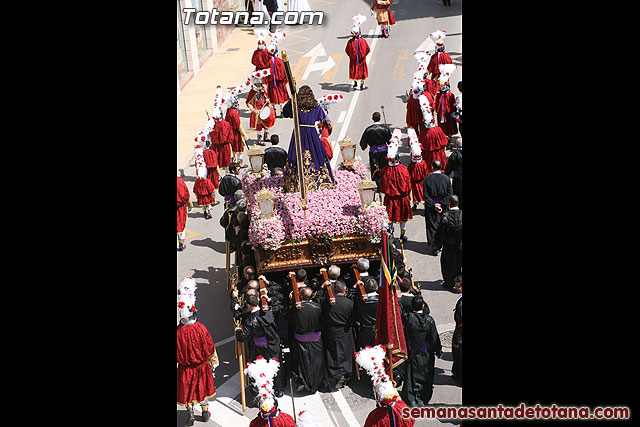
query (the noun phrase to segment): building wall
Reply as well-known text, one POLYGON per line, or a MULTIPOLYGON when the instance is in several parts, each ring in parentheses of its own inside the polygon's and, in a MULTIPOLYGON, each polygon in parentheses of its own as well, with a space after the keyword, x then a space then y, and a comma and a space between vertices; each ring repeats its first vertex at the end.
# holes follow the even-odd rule
MULTIPOLYGON (((207 48, 207 52, 202 55, 198 55, 198 47, 196 33, 196 25, 192 19, 188 26, 184 24, 184 16, 181 11, 183 8, 198 7, 198 0, 176 0, 178 4, 179 24, 183 30, 188 72, 182 78, 178 77, 178 89, 181 90, 199 71, 201 66, 210 56, 229 36, 234 27, 233 25, 204 25, 204 33, 206 40, 207 48)), ((215 8, 220 11, 229 10, 234 10, 238 0, 203 0, 203 8, 209 11, 215 8)))

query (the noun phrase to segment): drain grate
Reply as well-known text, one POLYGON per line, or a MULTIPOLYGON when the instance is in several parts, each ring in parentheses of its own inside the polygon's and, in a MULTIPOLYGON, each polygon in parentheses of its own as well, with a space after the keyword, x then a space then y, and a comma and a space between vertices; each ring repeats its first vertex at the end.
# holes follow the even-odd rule
POLYGON ((241 48, 229 48, 225 51, 237 51, 241 48))
POLYGON ((441 343, 443 347, 451 348, 452 344, 451 345, 452 341, 453 331, 445 331, 439 335, 441 343))

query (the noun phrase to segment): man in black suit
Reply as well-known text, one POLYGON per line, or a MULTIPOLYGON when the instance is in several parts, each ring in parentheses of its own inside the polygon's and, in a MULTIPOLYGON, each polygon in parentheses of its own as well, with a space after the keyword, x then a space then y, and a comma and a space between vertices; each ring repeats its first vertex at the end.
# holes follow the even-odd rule
POLYGON ((270 139, 272 145, 265 149, 264 156, 264 162, 267 166, 273 176, 274 168, 280 168, 284 169, 288 156, 287 151, 282 148, 278 146, 279 142, 279 135, 271 135, 270 139))
POLYGON ((425 215, 427 243, 431 250, 432 255, 437 255, 439 251, 436 246, 435 235, 442 217, 442 214, 448 210, 448 196, 453 195, 452 188, 451 179, 446 175, 441 172, 442 165, 439 160, 432 161, 432 173, 425 177, 423 184, 425 204, 425 215))
POLYGON ((345 282, 341 280, 337 280, 333 285, 324 283, 327 287, 332 285, 336 302, 332 306, 327 299, 323 304, 323 337, 328 371, 327 380, 330 390, 341 389, 344 383, 349 381, 352 369, 353 339, 352 331, 351 327, 353 322, 353 310, 354 304, 352 300, 346 297, 347 288, 345 282))

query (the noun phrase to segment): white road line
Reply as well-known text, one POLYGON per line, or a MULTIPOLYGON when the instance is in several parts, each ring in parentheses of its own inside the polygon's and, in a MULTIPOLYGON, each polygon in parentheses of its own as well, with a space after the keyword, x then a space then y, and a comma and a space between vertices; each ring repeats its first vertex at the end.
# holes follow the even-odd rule
POLYGON ((351 410, 344 396, 341 391, 337 391, 331 393, 349 426, 350 427, 361 427, 358 421, 351 410))
MULTIPOLYGON (((335 424, 324 403, 320 392, 316 392, 314 395, 294 396, 295 402, 296 415, 304 410, 313 414, 313 418, 317 426, 329 426, 340 427, 335 424)), ((284 396, 278 399, 279 408, 284 412, 293 416, 293 408, 290 396, 284 396)))
POLYGON ((342 123, 344 121, 346 114, 346 110, 341 112, 339 116, 337 121, 338 123, 342 123))
POLYGON ((224 339, 219 342, 214 342, 214 346, 217 347, 223 346, 224 345, 230 342, 235 341, 235 336, 231 336, 229 337, 224 339))
MULTIPOLYGON (((357 90, 354 95, 347 110, 346 117, 336 141, 334 141, 333 148, 334 153, 339 153, 339 141, 342 141, 345 136, 359 96, 362 91, 357 90)), ((370 53, 366 59, 368 68, 371 61, 375 47, 379 38, 377 36, 370 45, 370 53)), ((333 171, 336 167, 338 162, 343 156, 335 154, 331 163, 331 168, 333 171)), ((377 34, 380 27, 378 24, 375 29, 368 32, 369 36, 377 34)))

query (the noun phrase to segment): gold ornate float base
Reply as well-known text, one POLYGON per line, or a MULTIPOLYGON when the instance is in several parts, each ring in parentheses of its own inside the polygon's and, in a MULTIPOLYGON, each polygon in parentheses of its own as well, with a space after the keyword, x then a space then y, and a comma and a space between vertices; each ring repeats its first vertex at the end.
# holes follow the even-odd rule
POLYGON ((360 258, 366 258, 370 260, 380 260, 379 249, 379 244, 371 243, 365 236, 353 235, 347 235, 333 240, 326 238, 316 238, 304 239, 298 243, 291 241, 283 245, 277 250, 266 250, 254 247, 258 273, 271 272, 313 267, 322 267, 331 264, 354 263, 360 258))

